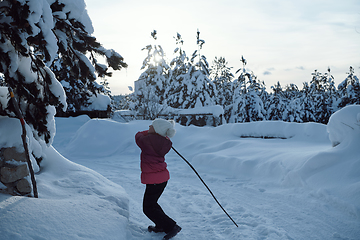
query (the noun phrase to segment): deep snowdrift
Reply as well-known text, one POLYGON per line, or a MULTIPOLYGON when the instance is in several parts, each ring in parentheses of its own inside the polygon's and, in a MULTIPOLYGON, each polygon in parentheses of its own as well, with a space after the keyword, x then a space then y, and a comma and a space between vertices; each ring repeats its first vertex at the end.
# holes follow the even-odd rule
MULTIPOLYGON (((12 196, 0 193, 0 239, 100 239, 104 237, 104 230, 111 236, 117 236, 121 239, 126 239, 126 231, 118 231, 118 229, 126 229, 128 224, 128 196, 122 187, 110 181, 94 171, 65 159, 52 147, 42 147, 30 136, 29 143, 29 149, 39 152, 44 158, 41 165, 41 170, 36 177, 39 199, 17 196, 12 196)), ((21 127, 19 120, 2 117, 0 121, 0 148, 14 146, 22 150, 21 127)), ((33 157, 32 161, 35 171, 39 170, 33 157)), ((84 118, 87 122, 88 118, 80 117, 78 121, 84 118)), ((5 188, 0 182, 0 188, 5 188)))
POLYGON ((39 199, 12 196, 0 194, 0 201, 1 223, 0 231, 1 239, 103 239, 105 230, 111 236, 117 236, 121 239, 126 239, 126 231, 119 232, 118 229, 126 229, 128 222, 128 200, 127 195, 122 187, 106 179, 98 173, 84 167, 71 162, 61 156, 56 150, 51 147, 45 153, 47 158, 42 167, 41 173, 36 176, 39 195, 39 199))

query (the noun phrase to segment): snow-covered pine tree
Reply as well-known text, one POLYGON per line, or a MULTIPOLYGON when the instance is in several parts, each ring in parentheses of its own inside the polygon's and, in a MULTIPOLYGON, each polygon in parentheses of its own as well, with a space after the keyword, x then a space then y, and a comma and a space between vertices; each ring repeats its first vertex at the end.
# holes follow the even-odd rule
POLYGON ((332 109, 333 109, 332 102, 333 104, 332 96, 330 95, 333 91, 333 78, 330 72, 330 68, 328 68, 328 73, 322 74, 316 70, 312 73, 313 77, 310 83, 310 94, 312 106, 311 108, 316 122, 327 124, 328 120, 333 112, 332 109))
POLYGON ((236 73, 240 72, 239 76, 233 83, 234 92, 233 101, 231 112, 231 116, 228 122, 243 122, 260 121, 265 119, 265 111, 263 102, 260 96, 262 95, 265 90, 265 86, 263 82, 260 82, 254 74, 247 71, 245 67, 247 63, 242 55, 241 62, 243 63, 243 67, 236 71, 236 73))
MULTIPOLYGON (((135 111, 139 112, 139 114, 144 116, 145 119, 153 119, 157 117, 166 106, 165 103, 166 96, 165 95, 165 90, 168 84, 168 73, 169 67, 165 59, 165 54, 161 46, 154 44, 150 44, 141 50, 147 50, 147 57, 144 59, 142 68, 140 69, 145 71, 139 76, 138 83, 142 87, 136 91, 132 97, 133 101, 135 101, 135 111)), ((151 34, 151 35, 155 42, 157 38, 157 33, 155 29, 151 34)))
POLYGON ((66 110, 57 109, 57 112, 75 112, 80 111, 81 107, 85 105, 85 107, 89 105, 89 99, 91 95, 91 92, 87 90, 86 84, 82 80, 73 78, 70 70, 70 66, 62 63, 64 59, 62 58, 56 58, 54 62, 51 67, 58 80, 60 81, 66 94, 67 108, 66 110))
POLYGON ((249 80, 249 84, 247 94, 248 92, 250 103, 250 110, 248 113, 250 122, 251 121, 260 121, 265 120, 265 112, 262 95, 265 95, 265 85, 263 81, 258 80, 256 75, 252 72, 251 77, 249 80))
POLYGON ((228 109, 225 109, 225 116, 229 116, 226 118, 227 122, 231 123, 235 123, 239 121, 238 120, 237 114, 239 111, 239 107, 244 106, 244 102, 242 97, 240 96, 244 96, 247 92, 247 88, 246 86, 247 80, 250 76, 250 74, 246 72, 246 68, 245 67, 247 63, 246 59, 242 56, 240 61, 242 62, 243 67, 237 70, 235 74, 240 73, 239 77, 235 79, 232 83, 232 93, 233 91, 232 103, 228 109))
POLYGON ((63 86, 66 93, 68 106, 67 111, 74 112, 81 110, 82 107, 87 107, 90 103, 89 101, 90 97, 99 93, 107 93, 106 89, 95 81, 97 77, 103 78, 112 76, 112 73, 108 71, 110 66, 113 70, 120 70, 127 66, 122 56, 112 49, 106 49, 92 36, 93 30, 90 20, 86 13, 84 0, 70 1, 60 1, 56 0, 51 4, 51 8, 54 22, 54 27, 52 30, 57 39, 58 50, 58 54, 51 67, 56 76, 63 86), (107 65, 102 64, 97 61, 99 56, 105 59, 107 65))
POLYGON ((315 110, 313 109, 314 105, 313 102, 313 98, 311 95, 311 90, 308 82, 304 82, 303 85, 303 89, 302 87, 301 94, 302 94, 300 99, 301 105, 301 112, 303 113, 302 117, 302 121, 305 122, 316 122, 316 119, 314 115, 315 110))
POLYGON ((200 54, 202 47, 205 42, 204 40, 200 39, 200 33, 198 29, 197 34, 197 40, 198 50, 195 50, 190 61, 191 61, 191 66, 188 70, 187 75, 183 80, 183 84, 184 88, 183 96, 184 100, 181 107, 185 109, 190 108, 201 107, 215 105, 216 88, 209 78, 209 65, 207 61, 205 56, 200 54))
MULTIPOLYGON (((177 45, 181 45, 174 50, 175 54, 179 54, 171 61, 172 68, 170 78, 170 83, 168 93, 168 105, 174 108, 188 109, 189 108, 201 107, 215 105, 216 88, 209 78, 209 65, 204 55, 200 55, 200 51, 205 41, 200 38, 200 32, 197 30, 197 42, 198 50, 195 50, 190 61, 181 47, 183 42, 180 34, 177 35, 176 40, 177 45)), ((208 124, 205 117, 194 119, 191 117, 187 117, 180 120, 181 124, 186 125, 192 124, 199 125, 204 125, 208 124)))
MULTIPOLYGON (((4 80, 7 86, 12 88, 18 101, 26 123, 32 128, 34 137, 38 140, 51 144, 55 131, 53 118, 55 114, 55 106, 66 109, 66 97, 63 89, 53 73, 48 67, 57 55, 57 40, 52 30, 54 25, 52 12, 48 1, 44 0, 30 0, 26 1, 8 0, 2 0, 0 4, 0 71, 4 76, 4 80)), ((14 107, 10 103, 1 113, 10 117, 15 117, 14 107)))
POLYGON ((324 98, 325 96, 324 102, 326 110, 326 111, 327 112, 323 113, 323 117, 324 121, 322 121, 322 123, 327 124, 330 117, 337 109, 336 104, 339 97, 338 98, 338 93, 335 86, 334 77, 332 76, 330 67, 329 66, 327 71, 324 75, 323 73, 322 79, 324 91, 324 98))
POLYGON ((315 119, 312 121, 318 122, 322 122, 323 120, 323 115, 325 108, 325 104, 324 88, 322 80, 323 80, 322 75, 319 71, 315 70, 312 74, 313 76, 311 82, 310 80, 309 96, 311 99, 311 106, 310 108, 313 114, 315 119))
POLYGON ((273 91, 269 96, 267 100, 264 103, 266 111, 266 120, 283 120, 283 115, 286 114, 286 109, 287 103, 286 99, 283 94, 283 90, 279 81, 274 86, 270 86, 273 91))
POLYGON ((184 100, 183 94, 185 87, 183 83, 185 78, 189 77, 188 72, 191 65, 189 59, 186 54, 186 53, 182 48, 184 42, 180 34, 178 32, 175 38, 177 47, 174 51, 175 56, 170 63, 169 80, 166 90, 167 105, 168 105, 174 108, 182 108, 182 104, 184 100))
POLYGON ((349 71, 347 74, 347 76, 344 81, 339 84, 338 87, 338 91, 340 95, 340 101, 338 105, 339 108, 345 107, 346 105, 355 104, 360 104, 360 85, 359 78, 355 75, 355 71, 353 67, 351 65, 349 71))
MULTIPOLYGON (((59 74, 60 77, 67 76, 71 85, 71 79, 81 80, 88 91, 95 92, 99 85, 85 85, 96 78, 95 72, 100 76, 110 76, 106 66, 98 64, 94 55, 99 54, 105 56, 109 66, 116 70, 126 66, 121 56, 113 50, 106 50, 90 35, 93 31, 91 21, 86 11, 84 0, 29 0, 25 1, 19 0, 2 0, 0 4, 0 71, 4 76, 5 85, 12 87, 28 125, 33 129, 33 133, 37 140, 51 144, 55 131, 53 118, 56 112, 55 107, 65 111, 67 106, 65 91, 50 68, 56 58, 62 59, 63 71, 67 71, 72 75, 59 74), (90 54, 90 60, 86 57, 86 53, 90 54)), ((11 117, 15 116, 11 104, 2 112, 11 117)))
MULTIPOLYGON (((215 86, 210 79, 209 65, 205 56, 201 55, 200 51, 202 48, 205 42, 204 40, 200 39, 200 33, 198 29, 197 34, 197 42, 198 50, 195 50, 190 60, 191 64, 188 71, 185 75, 181 76, 182 80, 182 103, 181 108, 185 109, 202 107, 215 105, 216 90, 215 86)), ((194 118, 189 116, 186 124, 203 125, 212 125, 212 118, 202 117, 197 116, 194 118)))
POLYGON ((106 78, 102 78, 102 82, 101 80, 100 85, 99 91, 100 91, 104 94, 109 96, 110 98, 111 96, 111 92, 108 80, 106 78))
POLYGON ((283 113, 282 120, 288 122, 303 122, 302 117, 303 119, 303 116, 301 98, 302 95, 298 88, 295 84, 290 84, 285 87, 285 89, 282 93, 282 95, 286 104, 285 108, 283 113))
POLYGON ((231 72, 231 67, 227 67, 228 63, 224 57, 220 57, 219 60, 216 56, 210 71, 210 77, 216 88, 217 92, 216 100, 216 104, 223 106, 224 109, 229 106, 232 102, 232 98, 233 94, 232 89, 232 81, 234 77, 234 76, 231 72))
POLYGON ((330 67, 328 67, 328 71, 323 76, 324 88, 328 95, 331 96, 335 97, 334 101, 338 97, 337 92, 337 90, 335 84, 334 77, 332 76, 330 67))

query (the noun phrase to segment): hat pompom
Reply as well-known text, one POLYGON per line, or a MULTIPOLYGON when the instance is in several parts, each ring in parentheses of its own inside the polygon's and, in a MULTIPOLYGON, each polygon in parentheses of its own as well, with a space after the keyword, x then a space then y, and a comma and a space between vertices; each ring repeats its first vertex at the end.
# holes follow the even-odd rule
POLYGON ((171 138, 175 135, 176 131, 174 128, 169 128, 166 133, 166 137, 167 135, 170 139, 171 138))

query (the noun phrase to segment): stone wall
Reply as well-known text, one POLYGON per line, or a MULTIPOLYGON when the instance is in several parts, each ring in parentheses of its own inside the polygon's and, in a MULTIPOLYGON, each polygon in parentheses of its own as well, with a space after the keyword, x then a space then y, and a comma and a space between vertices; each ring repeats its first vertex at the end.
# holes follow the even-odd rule
POLYGON ((29 181, 29 172, 25 152, 18 152, 14 146, 10 148, 4 148, 0 149, 0 180, 2 184, 6 186, 6 189, 2 189, 2 191, 13 195, 25 195, 31 193, 32 189, 31 185, 29 181))

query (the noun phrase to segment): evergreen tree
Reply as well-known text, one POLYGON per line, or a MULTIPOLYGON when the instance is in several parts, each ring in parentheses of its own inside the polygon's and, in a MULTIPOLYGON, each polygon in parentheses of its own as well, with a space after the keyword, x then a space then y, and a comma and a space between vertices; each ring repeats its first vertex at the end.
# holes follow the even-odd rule
MULTIPOLYGON (((75 79, 72 77, 72 73, 69 66, 62 64, 63 58, 56 58, 51 68, 55 75, 62 85, 64 90, 66 94, 67 108, 65 111, 69 112, 75 112, 80 111, 82 107, 86 107, 90 104, 89 100, 91 93, 87 88, 85 83, 79 79, 75 79)), ((64 111, 61 109, 57 109, 58 113, 64 111)))
MULTIPOLYGON (((81 81, 83 85, 78 84, 80 90, 85 88, 95 94, 99 85, 90 83, 96 79, 95 73, 102 77, 111 75, 103 65, 98 64, 94 54, 104 55, 109 66, 116 70, 126 67, 122 57, 113 50, 107 50, 101 46, 91 34, 93 30, 82 0, 77 0, 66 6, 70 2, 57 0, 52 1, 40 0, 2 0, 0 4, 0 71, 4 76, 4 82, 14 90, 15 96, 18 100, 26 122, 33 130, 33 134, 38 140, 51 144, 55 132, 53 124, 53 118, 56 112, 55 108, 65 111, 67 107, 65 91, 57 79, 68 82, 66 86, 72 86, 74 82, 81 81), (90 55, 90 60, 86 57, 85 53, 90 55), (73 9, 73 5, 82 8, 73 9), (55 75, 51 68, 56 71, 55 75)), ((13 106, 4 106, 3 114, 11 117, 15 116, 13 106)), ((73 101, 83 101, 82 98, 73 101)))
POLYGON ((182 48, 184 41, 179 33, 177 33, 176 37, 174 37, 177 46, 175 50, 174 51, 175 56, 170 63, 171 68, 170 75, 171 73, 170 78, 174 78, 174 81, 180 75, 185 74, 188 70, 189 59, 186 54, 186 53, 182 48))
POLYGON ((288 122, 303 122, 304 112, 303 114, 302 108, 302 104, 301 100, 302 94, 299 90, 297 86, 294 84, 290 84, 285 87, 285 89, 282 94, 284 98, 284 101, 286 105, 283 114, 282 120, 288 122))
POLYGON ((283 116, 286 112, 287 101, 284 97, 282 88, 279 81, 278 83, 270 88, 273 90, 273 93, 269 95, 267 101, 264 101, 265 105, 266 113, 266 120, 283 120, 283 116))
POLYGON ((327 124, 330 117, 337 109, 336 105, 338 97, 338 93, 335 86, 334 78, 331 74, 331 71, 328 67, 328 71, 322 76, 324 85, 324 98, 325 111, 323 117, 324 121, 321 122, 327 124))
POLYGON ((103 78, 101 82, 100 83, 101 86, 99 87, 99 91, 108 96, 111 97, 111 92, 110 88, 109 83, 106 78, 103 78))
POLYGON ((220 57, 219 60, 216 56, 214 62, 213 60, 213 65, 210 71, 210 77, 215 86, 217 91, 216 104, 220 105, 224 108, 231 104, 233 94, 231 90, 232 90, 232 80, 234 76, 231 72, 231 67, 226 66, 228 64, 224 57, 220 57))
MULTIPOLYGON (((169 67, 165 60, 165 54, 161 46, 153 44, 154 45, 148 45, 141 50, 147 50, 148 54, 143 63, 141 70, 145 70, 140 76, 137 83, 141 86, 135 94, 133 100, 135 100, 135 110, 145 117, 145 119, 152 119, 156 118, 159 113, 167 106, 164 105, 166 99, 165 94, 165 90, 168 84, 168 73, 169 67)), ((155 42, 157 38, 157 33, 155 29, 151 34, 151 35, 155 42)))
POLYGON ((347 72, 348 75, 343 82, 342 82, 338 85, 338 89, 340 96, 339 108, 345 107, 346 105, 355 104, 360 104, 360 83, 358 78, 355 74, 354 68, 351 65, 348 74, 347 72))
POLYGON ((189 77, 188 72, 191 65, 190 61, 182 47, 184 41, 178 32, 175 38, 177 47, 174 51, 175 57, 170 63, 171 67, 169 77, 169 84, 166 91, 167 104, 174 108, 181 108, 184 100, 183 90, 184 92, 185 87, 183 83, 185 78, 189 77))
POLYGON ((200 33, 198 29, 197 34, 197 40, 198 50, 195 50, 192 56, 191 61, 192 66, 188 69, 188 77, 184 79, 183 83, 186 88, 185 96, 185 100, 182 105, 184 109, 198 107, 210 106, 215 104, 216 89, 214 85, 210 80, 209 76, 210 74, 209 69, 209 65, 207 61, 205 56, 200 54, 200 50, 201 50, 205 42, 204 40, 200 39, 200 33), (200 60, 196 61, 197 57, 200 60))
POLYGON ((301 91, 302 94, 301 99, 301 111, 303 114, 302 121, 305 122, 316 122, 316 117, 315 119, 314 112, 315 112, 313 106, 314 106, 313 102, 313 98, 311 95, 311 89, 307 81, 303 83, 303 88, 301 91))
POLYGON ((122 56, 113 50, 106 49, 97 41, 95 37, 91 36, 93 30, 81 22, 76 14, 76 11, 70 8, 60 1, 56 1, 50 5, 53 13, 54 25, 53 32, 58 40, 57 42, 58 48, 58 54, 51 67, 57 78, 63 85, 66 93, 68 106, 67 111, 77 112, 83 107, 87 107, 90 103, 89 101, 90 97, 99 93, 107 93, 106 89, 94 81, 98 78, 112 77, 112 73, 108 71, 110 66, 114 70, 120 70, 127 66, 122 56), (102 64, 97 61, 99 56, 105 58, 107 65, 102 64))
MULTIPOLYGON (((56 56, 58 50, 56 44, 57 40, 52 31, 53 23, 53 18, 52 13, 47 1, 43 0, 30 0, 26 1, 6 0, 2 0, 0 4, 0 71, 4 76, 4 80, 7 86, 12 88, 17 99, 21 110, 27 123, 33 130, 33 134, 38 141, 43 141, 50 145, 54 135, 53 128, 50 124, 55 112, 55 106, 66 109, 66 100, 64 91, 52 72, 48 67, 56 56)), ((15 117, 13 105, 9 103, 1 113, 10 117, 15 117)))
MULTIPOLYGON (((216 91, 215 87, 209 78, 209 72, 208 68, 209 66, 205 56, 199 54, 205 41, 200 39, 199 36, 200 32, 198 30, 197 35, 197 41, 198 49, 193 54, 189 64, 183 64, 182 71, 178 72, 176 79, 177 83, 176 82, 177 87, 173 90, 176 96, 170 96, 173 100, 168 104, 173 107, 177 106, 183 109, 208 106, 215 104, 215 99, 216 91), (197 62, 196 59, 200 59, 197 62), (185 69, 188 72, 184 72, 185 69)), ((184 57, 184 55, 180 55, 180 57, 184 57)))
POLYGON ((243 63, 243 67, 239 69, 236 73, 241 72, 237 80, 235 80, 233 86, 234 90, 233 103, 231 111, 231 116, 228 122, 243 122, 260 121, 265 119, 265 111, 263 102, 260 96, 262 95, 265 88, 265 85, 256 78, 252 71, 251 73, 246 70, 245 65, 247 64, 246 60, 242 56, 241 61, 243 63))
POLYGON ((247 72, 245 67, 247 63, 246 59, 242 56, 240 61, 242 62, 243 67, 237 70, 235 74, 240 73, 239 77, 233 81, 233 87, 232 85, 233 91, 234 92, 236 88, 239 94, 243 94, 247 93, 247 84, 249 84, 250 83, 246 80, 251 78, 251 73, 247 72))
POLYGON ((315 119, 311 120, 317 122, 326 123, 327 121, 326 117, 327 115, 327 109, 325 103, 325 83, 321 73, 316 70, 314 71, 316 72, 312 73, 313 77, 310 83, 310 89, 311 106, 311 110, 315 119))
POLYGON ((327 72, 328 73, 322 74, 316 70, 312 73, 313 77, 310 83, 310 97, 312 98, 311 103, 311 108, 316 122, 327 124, 328 120, 333 112, 333 105, 335 89, 334 84, 334 79, 330 72, 330 67, 327 72))

